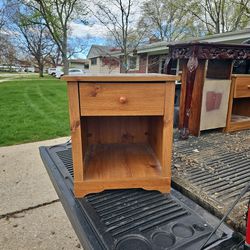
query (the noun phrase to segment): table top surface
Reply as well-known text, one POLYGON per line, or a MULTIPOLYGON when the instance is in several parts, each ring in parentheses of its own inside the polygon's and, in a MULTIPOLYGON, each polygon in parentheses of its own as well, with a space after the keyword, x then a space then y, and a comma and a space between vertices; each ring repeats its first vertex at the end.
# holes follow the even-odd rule
POLYGON ((93 74, 79 75, 75 76, 71 75, 66 75, 61 78, 69 82, 76 82, 74 81, 81 82, 97 82, 95 81, 102 82, 172 82, 180 79, 180 77, 176 75, 156 74, 127 74, 93 74))

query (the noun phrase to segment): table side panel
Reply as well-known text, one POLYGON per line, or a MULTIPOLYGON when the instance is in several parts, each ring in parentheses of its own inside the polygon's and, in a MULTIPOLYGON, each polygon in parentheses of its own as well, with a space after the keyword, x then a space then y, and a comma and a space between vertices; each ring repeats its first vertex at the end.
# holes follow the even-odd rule
POLYGON ((84 177, 83 154, 83 130, 80 118, 79 96, 78 82, 68 82, 67 87, 69 102, 70 127, 72 144, 72 152, 74 171, 74 180, 77 181, 82 181, 84 177))

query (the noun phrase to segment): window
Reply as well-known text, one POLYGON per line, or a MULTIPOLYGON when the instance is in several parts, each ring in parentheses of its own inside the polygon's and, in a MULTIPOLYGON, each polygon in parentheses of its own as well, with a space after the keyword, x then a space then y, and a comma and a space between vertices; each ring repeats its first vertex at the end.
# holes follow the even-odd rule
POLYGON ((136 69, 137 65, 137 56, 131 56, 133 57, 129 57, 129 69, 136 69))
POLYGON ((97 58, 91 58, 91 65, 96 65, 97 63, 97 58))

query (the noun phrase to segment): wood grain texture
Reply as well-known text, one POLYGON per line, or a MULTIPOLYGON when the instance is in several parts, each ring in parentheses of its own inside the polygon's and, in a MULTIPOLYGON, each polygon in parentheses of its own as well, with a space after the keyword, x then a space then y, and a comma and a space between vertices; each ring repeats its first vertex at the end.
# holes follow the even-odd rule
POLYGON ((230 122, 230 123, 226 131, 227 132, 241 131, 242 130, 249 129, 250 127, 250 120, 246 121, 242 121, 234 122, 230 122))
POLYGON ((174 107, 173 102, 174 104, 175 88, 175 82, 172 82, 172 84, 168 84, 166 85, 165 98, 165 108, 163 118, 163 131, 162 136, 163 134, 162 147, 162 155, 161 159, 162 165, 162 176, 167 177, 171 176, 171 164, 172 154, 173 134, 173 123, 174 107))
POLYGON ((148 143, 148 132, 149 126, 148 117, 140 116, 139 117, 135 116, 130 117, 124 116, 120 117, 114 116, 106 116, 104 117, 84 117, 87 121, 88 133, 88 144, 105 144, 122 143, 120 144, 129 143, 148 143))
POLYGON ((131 81, 129 82, 99 82, 95 83, 85 82, 69 82, 68 86, 71 126, 74 172, 75 177, 74 182, 74 192, 77 197, 81 197, 87 194, 102 191, 108 189, 141 188, 166 192, 170 191, 173 124, 174 96, 175 84, 174 80, 162 82, 145 82, 142 76, 140 82, 131 81), (126 109, 119 107, 127 104, 132 106, 126 109), (96 101, 100 96, 100 102, 96 101), (90 107, 91 112, 87 111, 90 107))
POLYGON ((148 178, 140 178, 136 179, 136 178, 131 181, 130 179, 126 179, 106 180, 87 180, 84 182, 78 182, 74 183, 74 193, 77 198, 80 198, 90 193, 95 193, 111 189, 119 189, 138 188, 142 188, 146 190, 157 190, 163 193, 169 193, 171 188, 171 178, 165 177, 159 177, 155 178, 152 177, 148 178))
POLYGON ((235 85, 235 79, 236 78, 232 77, 231 82, 229 98, 228 104, 228 108, 226 121, 226 125, 224 129, 223 128, 223 132, 229 132, 230 128, 231 119, 232 113, 233 104, 233 100, 235 85))
POLYGON ((72 156, 73 160, 74 178, 75 181, 82 181, 84 176, 83 156, 84 152, 83 141, 83 130, 81 121, 80 117, 79 96, 78 86, 78 82, 68 82, 67 87, 69 103, 70 126, 72 145, 72 156))
POLYGON ((235 84, 234 97, 237 98, 250 97, 250 76, 247 76, 243 77, 236 77, 235 80, 235 84))
POLYGON ((147 83, 148 84, 138 83, 129 84, 123 83, 118 83, 114 84, 110 83, 80 83, 80 99, 81 115, 86 116, 117 116, 140 115, 163 115, 164 112, 165 84, 161 83, 157 84, 147 83), (122 97, 125 101, 121 102, 122 97))
POLYGON ((180 104, 179 102, 179 129, 183 128, 184 124, 184 111, 186 96, 186 87, 187 69, 187 62, 188 60, 184 59, 186 60, 180 60, 180 65, 182 65, 181 83, 180 104))
POLYGON ((244 97, 241 95, 246 95, 246 93, 243 86, 246 86, 246 79, 250 80, 250 77, 243 75, 233 75, 232 77, 230 93, 229 100, 227 115, 227 119, 226 126, 223 131, 225 132, 229 132, 238 131, 246 129, 250 129, 250 96, 249 94, 248 97, 244 97), (244 116, 246 117, 243 119, 235 119, 235 116, 244 116), (249 120, 247 119, 246 118, 249 117, 249 120))
POLYGON ((73 76, 63 76, 62 79, 67 81, 88 82, 138 82, 153 82, 155 83, 159 82, 163 82, 174 81, 179 80, 179 77, 174 75, 158 74, 132 74, 128 73, 130 74, 123 74, 103 75, 93 75, 73 76))
MULTIPOLYGON (((199 60, 199 62, 195 77, 194 87, 193 90, 189 122, 189 130, 190 134, 197 136, 201 135, 200 134, 200 118, 201 114, 202 96, 202 92, 205 78, 206 66, 206 61, 204 60, 199 60)), ((179 128, 183 128, 184 121, 185 103, 186 95, 186 91, 187 65, 185 64, 183 65, 182 78, 181 94, 180 101, 179 126, 179 128)))
POLYGON ((196 136, 200 136, 200 121, 201 113, 202 97, 203 87, 205 79, 206 65, 207 62, 204 60, 199 60, 199 64, 197 70, 195 80, 195 85, 192 97, 191 109, 190 114, 189 125, 190 133, 196 136))
POLYGON ((152 150, 148 144, 98 144, 94 145, 91 145, 86 153, 85 160, 86 175, 84 180, 105 180, 124 179, 129 178, 131 181, 135 178, 154 177, 161 176, 161 167, 159 163, 155 157, 152 150))
POLYGON ((155 155, 159 160, 162 166, 163 164, 162 160, 163 148, 162 150, 163 142, 163 138, 163 116, 157 116, 155 117, 150 117, 149 120, 149 130, 148 141, 155 154, 155 155))

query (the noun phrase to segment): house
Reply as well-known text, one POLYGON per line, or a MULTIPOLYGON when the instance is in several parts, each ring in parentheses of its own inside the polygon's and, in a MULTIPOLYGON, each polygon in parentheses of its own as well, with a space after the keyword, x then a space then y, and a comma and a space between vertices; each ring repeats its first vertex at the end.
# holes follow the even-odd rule
MULTIPOLYGON (((143 73, 163 73, 163 70, 166 57, 168 53, 168 46, 176 43, 177 42, 172 42, 160 41, 162 42, 157 42, 141 46, 137 49, 137 53, 138 61, 143 63, 139 66, 143 69, 143 73), (140 58, 144 58, 146 57, 148 58, 144 61, 140 58)), ((207 36, 200 38, 195 38, 184 41, 177 41, 178 43, 183 42, 192 42, 196 41, 203 42, 222 43, 229 44, 237 44, 250 43, 250 27, 240 31, 229 32, 207 36)), ((175 73, 179 68, 178 62, 174 62, 173 68, 171 73, 175 73)))
POLYGON ((87 58, 89 61, 89 69, 90 73, 98 74, 99 73, 119 73, 120 71, 120 67, 119 56, 121 52, 120 49, 110 47, 106 46, 96 45, 92 45, 87 56, 87 58))
POLYGON ((88 70, 89 68, 89 60, 87 59, 69 59, 69 68, 76 68, 84 70, 88 70))
MULTIPOLYGON (((168 53, 168 45, 176 43, 177 42, 172 42, 152 40, 147 44, 140 46, 135 50, 130 52, 128 62, 128 73, 163 73, 164 66, 166 57, 168 53)), ((89 61, 90 59, 90 71, 101 73, 111 73, 124 72, 124 67, 120 64, 121 58, 123 55, 121 51, 116 49, 116 50, 105 46, 93 45, 90 50, 88 56, 89 61), (113 67, 109 68, 110 63, 103 63, 104 58, 108 58, 115 61, 113 67), (119 60, 116 58, 120 58, 119 60)), ((212 35, 199 38, 194 38, 184 41, 177 41, 180 42, 190 42, 195 41, 206 42, 235 44, 250 43, 250 27, 246 27, 244 30, 212 35)), ((179 70, 179 66, 176 60, 172 65, 171 73, 174 74, 179 70)))

